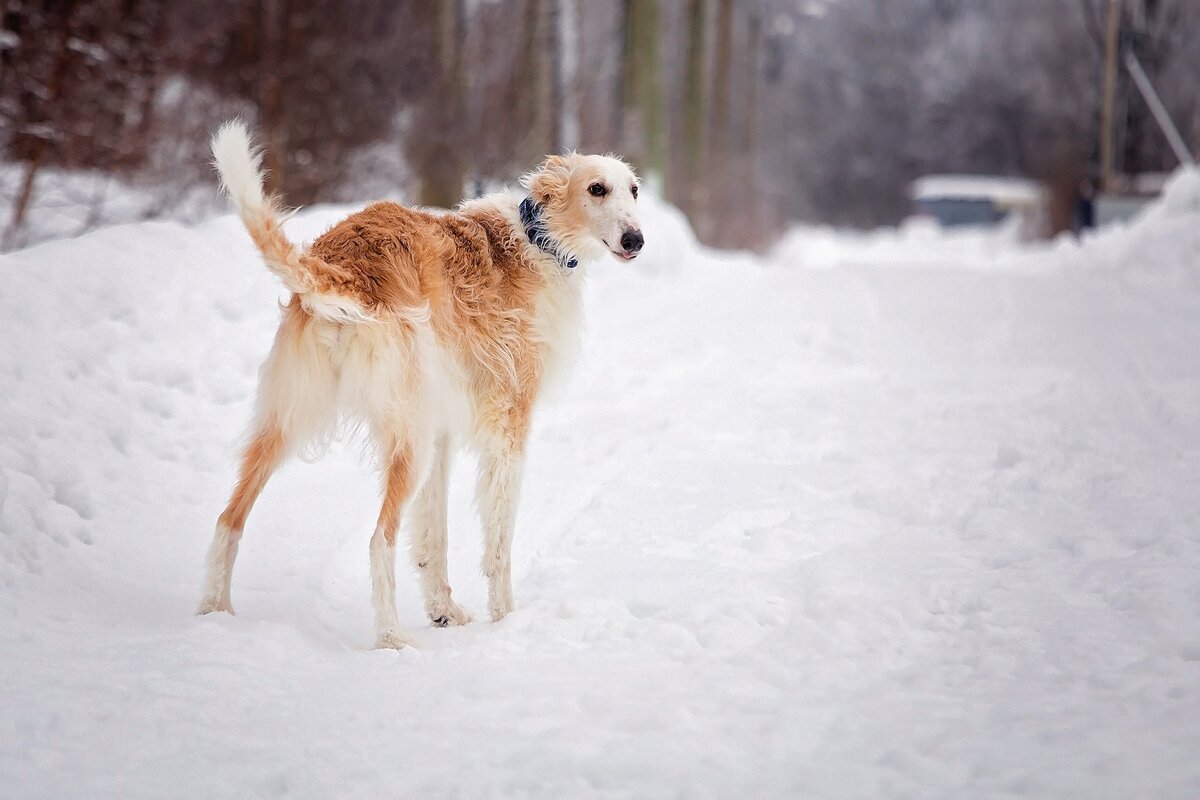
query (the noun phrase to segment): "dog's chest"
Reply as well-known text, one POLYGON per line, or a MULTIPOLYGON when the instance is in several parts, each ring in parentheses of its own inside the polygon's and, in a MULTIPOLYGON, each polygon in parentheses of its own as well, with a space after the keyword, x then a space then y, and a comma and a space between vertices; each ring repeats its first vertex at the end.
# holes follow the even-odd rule
POLYGON ((582 275, 566 274, 548 283, 536 299, 533 318, 534 326, 542 346, 542 383, 552 385, 563 379, 577 359, 582 335, 583 318, 582 311, 582 275))

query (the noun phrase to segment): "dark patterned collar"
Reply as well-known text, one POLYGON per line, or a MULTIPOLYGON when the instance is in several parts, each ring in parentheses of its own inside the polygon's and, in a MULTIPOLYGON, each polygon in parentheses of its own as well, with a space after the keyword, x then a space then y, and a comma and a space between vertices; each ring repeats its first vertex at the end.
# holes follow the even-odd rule
POLYGON ((519 212, 521 221, 529 241, 544 252, 556 259, 561 266, 566 269, 574 269, 578 264, 577 258, 564 250, 561 243, 550 234, 543 218, 544 209, 542 205, 534 201, 533 196, 528 196, 519 204, 519 212))

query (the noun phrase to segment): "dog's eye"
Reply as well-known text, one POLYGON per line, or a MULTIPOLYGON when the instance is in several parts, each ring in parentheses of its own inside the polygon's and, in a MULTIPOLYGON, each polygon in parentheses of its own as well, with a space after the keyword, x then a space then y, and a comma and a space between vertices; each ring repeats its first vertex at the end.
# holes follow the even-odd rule
POLYGON ((590 185, 588 190, 591 195, 597 197, 604 197, 608 192, 607 188, 602 183, 595 183, 590 185))
POLYGON ((632 196, 636 199, 638 196, 638 186, 635 184, 631 186, 631 190, 632 196))

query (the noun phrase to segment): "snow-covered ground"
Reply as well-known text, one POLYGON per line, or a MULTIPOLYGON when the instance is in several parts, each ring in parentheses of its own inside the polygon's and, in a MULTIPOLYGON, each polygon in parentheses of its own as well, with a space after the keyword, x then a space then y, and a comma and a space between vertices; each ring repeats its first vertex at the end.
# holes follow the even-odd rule
MULTIPOLYGON (((251 517, 233 583, 239 616, 193 617, 210 529, 232 483, 237 439, 249 415, 257 366, 269 346, 281 291, 231 216, 193 228, 165 222, 118 226, 0 257, 0 795, 9 798, 626 798, 891 797, 1194 798, 1200 794, 1200 179, 1183 177, 1141 222, 1086 239, 1022 250, 1000 235, 910 230, 861 236, 799 230, 765 260, 700 250, 673 210, 649 205, 646 256, 633 264, 597 263, 589 275, 590 334, 574 379, 543 406, 531 450, 515 548, 516 612, 501 623, 429 629, 407 566, 401 568, 400 611, 420 650, 373 652, 366 543, 377 511, 376 479, 348 444, 316 464, 295 463, 275 477, 251 517)), ((458 598, 478 614, 485 608, 469 463, 460 462, 452 491, 451 576, 458 598)), ((346 209, 317 208, 293 220, 296 237, 311 237, 346 209)))

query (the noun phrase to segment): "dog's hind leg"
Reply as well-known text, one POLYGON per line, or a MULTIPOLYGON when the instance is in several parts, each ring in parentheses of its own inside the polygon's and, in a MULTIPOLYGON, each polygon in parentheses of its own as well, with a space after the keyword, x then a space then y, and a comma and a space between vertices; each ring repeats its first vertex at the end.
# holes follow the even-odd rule
POLYGON ((230 598, 231 575, 247 516, 270 476, 282 461, 286 453, 284 437, 277 425, 267 423, 255 433, 243 454, 239 480, 231 498, 218 520, 214 537, 207 556, 207 573, 203 594, 198 613, 203 614, 215 611, 234 613, 230 598))
POLYGON ((370 542, 370 566, 377 633, 376 647, 397 649, 413 643, 400 633, 395 600, 395 541, 405 503, 413 492, 414 484, 420 477, 417 454, 410 442, 397 442, 384 451, 385 458, 383 503, 375 530, 370 542))
POLYGON ((303 309, 298 298, 293 297, 283 316, 272 350, 262 368, 258 393, 258 422, 243 455, 238 483, 227 506, 219 518, 207 561, 207 573, 199 613, 233 610, 230 600, 231 575, 247 516, 271 475, 295 448, 316 440, 336 423, 336 377, 320 332, 334 329, 329 324, 317 327, 303 309))
POLYGON ((418 572, 425 608, 433 625, 440 627, 468 624, 472 617, 452 599, 448 580, 447 557, 447 498, 450 462, 452 457, 450 436, 443 435, 438 438, 431 471, 413 504, 412 511, 410 553, 414 565, 418 572))

